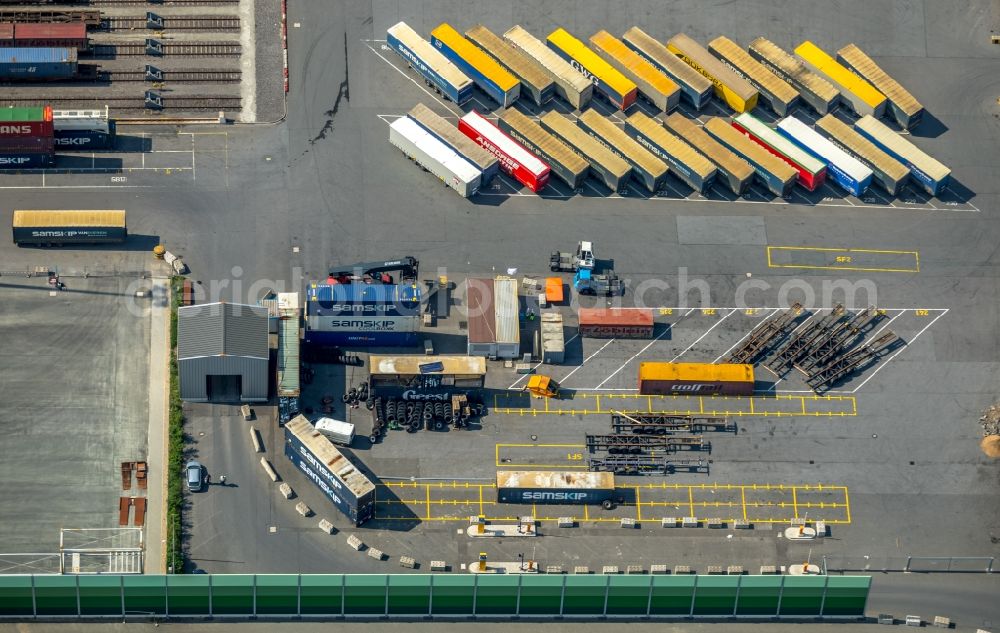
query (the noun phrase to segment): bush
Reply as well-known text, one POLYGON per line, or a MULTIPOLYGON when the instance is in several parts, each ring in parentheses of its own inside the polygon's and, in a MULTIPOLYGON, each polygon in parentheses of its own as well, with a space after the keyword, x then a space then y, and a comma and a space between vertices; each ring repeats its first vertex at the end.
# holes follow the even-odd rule
POLYGON ((178 366, 176 356, 177 334, 177 312, 182 296, 183 277, 176 276, 171 279, 171 286, 169 402, 168 428, 167 437, 168 446, 167 475, 167 518, 166 557, 168 568, 172 568, 174 573, 184 573, 186 560, 184 549, 184 536, 182 511, 183 505, 184 429, 184 419, 183 406, 179 392, 178 366))

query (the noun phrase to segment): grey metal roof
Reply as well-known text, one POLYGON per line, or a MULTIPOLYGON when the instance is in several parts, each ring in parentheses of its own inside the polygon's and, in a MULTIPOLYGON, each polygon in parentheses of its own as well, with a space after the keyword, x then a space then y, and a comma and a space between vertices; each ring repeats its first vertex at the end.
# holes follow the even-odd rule
POLYGON ((218 356, 232 356, 263 359, 268 359, 268 312, 266 307, 221 302, 209 304, 180 307, 178 311, 178 359, 218 356))

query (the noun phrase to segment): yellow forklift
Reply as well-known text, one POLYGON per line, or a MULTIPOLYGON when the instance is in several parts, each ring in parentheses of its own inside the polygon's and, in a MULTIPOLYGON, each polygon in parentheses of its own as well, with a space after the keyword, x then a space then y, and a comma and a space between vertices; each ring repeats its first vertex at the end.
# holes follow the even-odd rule
POLYGON ((560 398, 560 387, 559 383, 550 377, 544 375, 536 374, 529 377, 525 390, 539 398, 560 398))

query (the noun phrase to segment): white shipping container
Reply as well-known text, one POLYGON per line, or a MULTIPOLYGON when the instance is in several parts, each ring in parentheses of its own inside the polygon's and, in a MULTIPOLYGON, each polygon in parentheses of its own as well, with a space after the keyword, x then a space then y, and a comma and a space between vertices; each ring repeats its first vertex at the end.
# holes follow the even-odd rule
POLYGON ((872 171, 858 160, 832 143, 800 120, 794 117, 788 117, 778 122, 778 128, 791 136, 801 143, 812 152, 844 172, 858 183, 860 183, 872 177, 872 171))
POLYGON ((355 435, 355 428, 354 424, 325 417, 316 421, 314 425, 317 431, 332 442, 341 444, 345 446, 350 446, 355 435))
POLYGON ((476 194, 481 184, 482 172, 453 150, 428 132, 411 118, 405 116, 399 118, 390 125, 389 141, 406 155, 439 178, 450 187, 466 198, 476 194))

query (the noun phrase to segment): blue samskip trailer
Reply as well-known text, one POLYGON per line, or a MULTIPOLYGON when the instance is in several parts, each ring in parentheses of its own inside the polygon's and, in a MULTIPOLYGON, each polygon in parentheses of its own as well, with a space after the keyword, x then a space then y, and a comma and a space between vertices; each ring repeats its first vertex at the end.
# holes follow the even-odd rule
POLYGON ((409 66, 422 75, 427 82, 447 98, 460 105, 469 100, 473 93, 474 83, 440 52, 420 36, 403 21, 387 29, 387 44, 406 61, 409 66))
POLYGON ((357 526, 372 518, 375 510, 375 486, 370 480, 303 416, 299 415, 285 425, 285 455, 318 487, 322 490, 335 506, 357 526))

